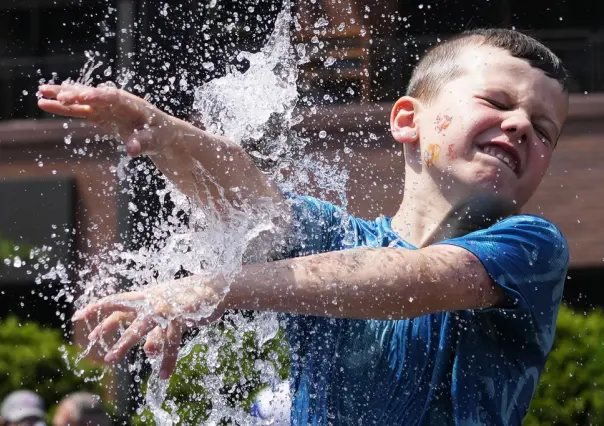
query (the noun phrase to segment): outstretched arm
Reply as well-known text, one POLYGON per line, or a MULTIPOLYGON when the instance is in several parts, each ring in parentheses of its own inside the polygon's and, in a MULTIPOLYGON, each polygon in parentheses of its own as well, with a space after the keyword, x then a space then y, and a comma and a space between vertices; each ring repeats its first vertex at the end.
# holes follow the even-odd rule
POLYGON ((39 88, 42 97, 37 104, 41 109, 54 114, 82 118, 100 126, 124 143, 128 154, 135 156, 146 153, 164 174, 187 196, 198 199, 204 204, 211 201, 251 201, 258 198, 269 198, 278 203, 284 199, 278 190, 253 163, 251 159, 242 148, 226 139, 209 133, 163 112, 146 101, 128 92, 109 86, 92 87, 74 84, 70 85, 44 85, 39 88))
POLYGON ((230 284, 230 288, 224 297, 227 284, 220 277, 210 280, 193 276, 137 292, 122 293, 107 297, 89 305, 75 314, 73 320, 101 321, 89 337, 94 340, 102 334, 115 331, 123 322, 132 324, 122 335, 106 357, 108 362, 122 357, 141 339, 148 335, 145 349, 149 354, 163 350, 162 377, 166 378, 171 374, 176 362, 182 331, 193 324, 200 326, 220 318, 225 309, 246 309, 297 313, 319 316, 371 319, 397 319, 410 318, 438 312, 490 307, 504 301, 503 292, 492 280, 479 260, 465 249, 448 245, 437 245, 417 250, 406 250, 398 248, 357 248, 261 264, 246 265, 230 284))
POLYGON ((490 277, 481 262, 471 253, 464 249, 448 245, 437 245, 418 250, 405 250, 398 248, 360 248, 333 252, 245 267, 238 278, 231 286, 225 301, 226 308, 280 311, 320 316, 368 319, 399 319, 410 318, 438 312, 490 307, 502 301, 503 293, 490 277))

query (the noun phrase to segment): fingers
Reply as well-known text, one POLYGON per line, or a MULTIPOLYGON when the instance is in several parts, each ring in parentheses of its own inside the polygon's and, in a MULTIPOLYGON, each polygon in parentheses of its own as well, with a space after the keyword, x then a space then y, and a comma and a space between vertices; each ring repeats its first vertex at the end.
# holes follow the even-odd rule
POLYGON ((78 118, 84 118, 102 127, 108 132, 124 141, 128 154, 134 157, 139 155, 145 150, 152 145, 154 138, 150 127, 156 128, 166 124, 166 115, 145 100, 123 90, 108 86, 91 87, 78 84, 68 84, 66 85, 43 85, 39 87, 39 93, 44 97, 38 101, 39 107, 49 113, 78 118))
POLYGON ((123 358, 132 347, 133 347, 156 326, 156 323, 151 316, 146 316, 141 318, 137 318, 123 334, 121 337, 111 349, 104 359, 106 363, 111 363, 123 358))
POLYGON ((60 102, 55 100, 43 99, 38 99, 38 106, 43 110, 50 113, 60 115, 77 118, 89 118, 92 114, 92 110, 90 106, 86 105, 66 105, 60 102))
POLYGON ((160 326, 156 326, 148 335, 145 343, 143 348, 148 357, 153 357, 158 355, 162 351, 164 343, 164 330, 160 326))
POLYGON ((173 372, 176 365, 183 332, 182 326, 176 322, 173 322, 164 329, 157 325, 148 335, 144 348, 146 355, 152 358, 162 353, 159 376, 161 380, 165 380, 169 378, 173 372))
POLYGON ((72 317, 72 321, 89 320, 93 319, 95 317, 100 317, 107 316, 116 311, 131 312, 135 312, 140 305, 136 303, 144 300, 145 296, 140 292, 128 292, 108 296, 89 304, 85 307, 75 312, 72 317))
POLYGON ((177 362, 178 353, 182 337, 182 329, 179 324, 172 322, 174 323, 169 324, 165 331, 165 335, 164 352, 159 375, 160 379, 165 380, 169 378, 174 370, 177 362))
POLYGON ((60 85, 53 85, 47 84, 49 85, 40 85, 38 89, 40 94, 45 97, 48 98, 56 98, 56 96, 60 93, 64 86, 60 85))
POLYGON ((94 328, 92 332, 88 336, 88 340, 91 341, 97 340, 101 334, 110 334, 114 332, 123 326, 129 324, 136 319, 136 313, 132 312, 114 312, 108 317, 94 328))
MULTIPOLYGON (((94 106, 101 106, 103 107, 115 105, 121 101, 121 95, 123 91, 114 87, 102 86, 96 87, 86 86, 79 84, 67 84, 63 85, 40 85, 39 92, 43 97, 56 100, 66 105, 79 104, 84 104, 94 106)), ((146 101, 140 99, 141 103, 146 101)))
MULTIPOLYGON (((60 104, 66 106, 85 105, 94 110, 99 114, 102 113, 106 115, 105 119, 113 119, 122 121, 129 120, 134 124, 141 125, 145 124, 148 120, 156 111, 154 107, 145 100, 123 90, 114 87, 101 85, 97 87, 86 86, 79 84, 69 84, 65 85, 43 85, 39 87, 39 93, 47 100, 55 100, 60 104)), ((42 103, 47 108, 48 104, 42 103)), ((55 111, 60 111, 57 107, 55 111)))

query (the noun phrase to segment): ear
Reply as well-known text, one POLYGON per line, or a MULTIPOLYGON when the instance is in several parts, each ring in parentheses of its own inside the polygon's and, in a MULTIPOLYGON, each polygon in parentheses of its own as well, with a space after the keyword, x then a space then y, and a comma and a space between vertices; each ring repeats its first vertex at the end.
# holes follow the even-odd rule
POLYGON ((416 99, 408 96, 404 96, 397 100, 392 109, 390 120, 390 127, 392 136, 397 142, 404 143, 412 143, 419 140, 419 126, 416 121, 417 113, 420 107, 419 101, 416 99))

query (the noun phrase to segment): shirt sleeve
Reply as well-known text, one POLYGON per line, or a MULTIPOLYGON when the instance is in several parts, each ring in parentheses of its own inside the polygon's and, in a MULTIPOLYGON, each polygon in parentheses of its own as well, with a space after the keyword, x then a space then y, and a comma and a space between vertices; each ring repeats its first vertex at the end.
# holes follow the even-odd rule
POLYGON ((344 210, 328 202, 307 196, 290 195, 289 200, 291 204, 292 220, 292 237, 288 247, 286 257, 292 257, 303 256, 342 249, 346 239, 354 233, 354 222, 344 210))
POLYGON ((514 336, 515 343, 522 346, 535 343, 542 354, 547 354, 552 347, 558 310, 561 302, 564 284, 569 263, 569 254, 567 241, 558 228, 548 221, 540 217, 528 215, 519 215, 500 222, 490 228, 472 233, 466 236, 441 242, 464 248, 474 254, 482 263, 490 276, 505 292, 507 300, 503 306, 474 311, 477 322, 500 333, 505 329, 507 336, 514 336))
MULTIPOLYGON (((285 194, 291 204, 292 230, 292 236, 282 257, 289 258, 310 255, 343 249, 347 235, 352 235, 357 229, 356 221, 342 209, 330 203, 311 197, 292 194, 285 194)), ((313 339, 320 335, 323 344, 333 340, 339 329, 339 322, 335 321, 325 328, 327 319, 308 315, 281 313, 279 317, 286 336, 292 349, 296 356, 291 363, 291 375, 294 381, 293 388, 298 389, 302 371, 308 358, 313 356, 312 347, 313 339)))

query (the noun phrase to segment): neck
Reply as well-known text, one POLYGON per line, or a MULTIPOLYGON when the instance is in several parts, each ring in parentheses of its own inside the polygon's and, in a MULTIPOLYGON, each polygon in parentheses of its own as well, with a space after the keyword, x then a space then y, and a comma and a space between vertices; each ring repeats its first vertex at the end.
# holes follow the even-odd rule
POLYGON ((514 211, 513 206, 492 194, 474 192, 462 195, 453 196, 449 194, 445 195, 432 179, 412 179, 405 179, 404 198, 402 204, 392 220, 392 227, 394 231, 408 242, 419 248, 447 239, 459 237, 478 230, 487 228, 499 220, 509 215, 514 211))

